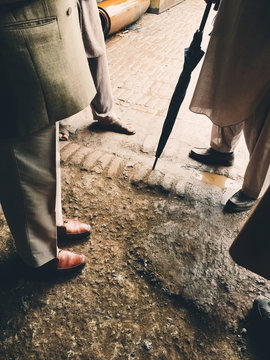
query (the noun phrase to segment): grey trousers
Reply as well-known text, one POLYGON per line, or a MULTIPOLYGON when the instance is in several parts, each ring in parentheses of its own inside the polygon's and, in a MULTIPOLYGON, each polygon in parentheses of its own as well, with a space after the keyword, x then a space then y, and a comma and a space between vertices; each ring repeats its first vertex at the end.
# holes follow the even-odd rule
MULTIPOLYGON (((95 58, 88 58, 88 62, 89 66, 96 89, 96 94, 90 105, 91 110, 93 115, 93 119, 103 124, 110 124, 118 120, 118 117, 115 111, 114 106, 113 96, 111 86, 108 66, 106 52, 104 54, 95 58)), ((65 126, 71 125, 73 121, 72 117, 60 121, 60 125, 65 126)))
POLYGON ((104 36, 102 28, 97 5, 96 0, 80 0, 82 12, 82 37, 89 66, 95 85, 97 93, 90 105, 92 110, 94 120, 97 120, 104 124, 113 122, 118 119, 115 113, 114 108, 113 96, 111 86, 104 36))
MULTIPOLYGON (((96 0, 80 0, 82 20, 82 36, 86 55, 93 80, 97 91, 95 96, 90 105, 93 115, 93 119, 98 121, 103 124, 109 124, 119 120, 114 109, 114 104, 107 59, 105 42, 97 5, 96 0)), ((60 121, 60 124, 64 126, 68 126, 72 124, 72 118, 68 118, 60 121)))
POLYGON ((56 174, 60 169, 60 164, 56 165, 56 147, 58 144, 58 135, 56 138, 56 126, 53 125, 38 132, 22 138, 11 140, 0 140, 0 160, 2 166, 0 180, 0 201, 8 224, 15 241, 17 251, 19 255, 26 264, 33 267, 38 267, 53 259, 57 256, 57 245, 56 222, 61 223, 61 203, 60 184, 58 187, 58 199, 56 202, 57 183, 60 179, 56 174), (60 218, 56 219, 56 205, 58 208, 57 212, 60 218))
MULTIPOLYGON (((90 105, 91 110, 93 115, 93 119, 103 124, 110 124, 118 120, 118 117, 115 111, 114 106, 113 94, 112 93, 110 78, 108 65, 106 53, 105 53, 97 57, 89 57, 88 60, 89 68, 97 91, 95 96, 90 105)), ((68 119, 61 120, 60 124, 64 126, 67 125, 71 125, 72 121, 72 118, 66 118, 68 119)))
POLYGON ((270 183, 270 111, 269 96, 266 96, 264 100, 254 113, 254 114, 245 121, 239 124, 222 128, 214 124, 212 128, 210 146, 217 151, 226 152, 233 152, 243 131, 250 158, 244 176, 242 188, 243 192, 251 197, 256 198, 260 197, 263 191, 267 188, 270 183))
MULTIPOLYGON (((105 42, 97 5, 96 0, 80 0, 82 20, 82 36, 86 55, 93 80, 97 91, 95 96, 90 105, 93 115, 93 119, 98 121, 103 124, 109 124, 118 120, 114 107, 113 95, 111 85, 105 42)), ((68 126, 72 124, 72 118, 68 118, 60 121, 60 124, 64 126, 68 126)))
POLYGON ((98 121, 103 124, 108 124, 117 121, 118 119, 114 109, 114 104, 112 91, 111 86, 108 66, 106 53, 96 58, 88 58, 88 62, 89 66, 95 85, 97 92, 95 96, 90 105, 93 115, 93 119, 98 121))

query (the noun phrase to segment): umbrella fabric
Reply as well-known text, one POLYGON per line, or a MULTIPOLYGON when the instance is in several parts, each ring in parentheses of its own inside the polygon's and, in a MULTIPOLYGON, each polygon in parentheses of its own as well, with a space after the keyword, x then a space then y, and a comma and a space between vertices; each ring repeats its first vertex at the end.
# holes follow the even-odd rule
POLYGON ((185 56, 183 69, 180 76, 172 97, 164 123, 162 131, 158 145, 156 153, 156 158, 152 170, 154 170, 156 163, 162 152, 166 144, 171 132, 173 127, 180 107, 184 99, 186 92, 188 86, 190 82, 192 72, 199 62, 203 56, 205 52, 200 47, 202 40, 203 29, 211 7, 211 1, 206 6, 201 24, 199 29, 195 33, 192 41, 189 48, 185 49, 185 56))

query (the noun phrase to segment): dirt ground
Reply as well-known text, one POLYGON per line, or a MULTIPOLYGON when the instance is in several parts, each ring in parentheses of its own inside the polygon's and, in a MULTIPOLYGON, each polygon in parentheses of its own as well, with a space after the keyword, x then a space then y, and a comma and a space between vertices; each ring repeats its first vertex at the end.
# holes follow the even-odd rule
MULTIPOLYGON (((77 166, 63 166, 63 187, 64 209, 66 217, 79 217, 83 220, 91 219, 93 231, 89 240, 61 245, 87 255, 87 265, 79 276, 54 279, 37 279, 26 271, 16 256, 13 243, 2 214, 1 218, 0 283, 0 328, 0 359, 55 359, 85 359, 89 360, 136 359, 162 359, 166 360, 183 359, 214 359, 255 359, 256 349, 248 331, 249 322, 248 317, 253 298, 265 288, 265 281, 237 270, 234 277, 241 281, 230 278, 230 267, 235 271, 236 267, 230 262, 220 271, 225 272, 225 278, 219 273, 220 284, 217 292, 214 282, 217 278, 212 262, 206 259, 207 264, 201 268, 194 265, 202 244, 197 232, 206 218, 200 214, 201 205, 189 199, 183 199, 140 184, 131 184, 124 176, 110 180, 105 174, 84 171, 77 166), (189 268, 180 270, 186 257, 189 268), (182 243, 188 239, 189 253, 182 243), (157 240, 166 242, 166 248, 159 244, 157 240), (174 228, 179 224, 181 231, 174 228), (218 300, 212 297, 218 294, 218 300), (179 264, 179 278, 177 278, 179 264)), ((216 250, 214 242, 210 242, 207 248, 213 257, 216 250)), ((226 231, 231 237, 240 225, 233 224, 234 229, 226 231)), ((220 258, 228 257, 224 251, 220 258)))

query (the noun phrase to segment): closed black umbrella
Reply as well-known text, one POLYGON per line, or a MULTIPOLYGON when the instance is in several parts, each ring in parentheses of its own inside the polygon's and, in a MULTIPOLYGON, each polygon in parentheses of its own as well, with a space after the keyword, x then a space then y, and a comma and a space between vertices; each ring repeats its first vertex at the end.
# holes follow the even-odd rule
MULTIPOLYGON (((194 33, 193 39, 189 47, 185 51, 184 57, 185 57, 183 69, 180 76, 171 100, 170 103, 165 121, 164 122, 155 157, 156 157, 152 170, 155 168, 157 161, 161 154, 166 144, 171 132, 177 116, 180 107, 184 99, 186 92, 187 88, 189 84, 192 72, 199 62, 203 56, 205 52, 200 47, 202 40, 203 31, 211 8, 212 3, 213 2, 209 1, 206 6, 200 26, 198 30, 194 33)), ((214 9, 217 11, 220 0, 218 0, 215 5, 214 9)))

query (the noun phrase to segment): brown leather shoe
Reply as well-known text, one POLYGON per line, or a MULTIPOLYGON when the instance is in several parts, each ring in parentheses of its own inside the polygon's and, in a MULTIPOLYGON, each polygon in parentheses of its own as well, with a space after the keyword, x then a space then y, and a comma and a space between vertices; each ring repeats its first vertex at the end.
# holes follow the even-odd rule
POLYGON ((234 158, 234 154, 233 152, 227 153, 217 151, 210 147, 211 148, 199 148, 195 147, 190 151, 189 156, 191 158, 199 162, 207 165, 220 166, 232 166, 233 164, 234 158))
POLYGON ((57 237, 58 241, 69 240, 76 240, 81 239, 90 235, 91 231, 91 226, 87 224, 83 223, 78 220, 72 219, 64 219, 64 222, 62 226, 57 226, 57 237))
POLYGON ((34 269, 34 273, 35 275, 47 278, 48 277, 55 276, 55 274, 61 274, 70 273, 78 271, 83 268, 86 262, 85 256, 80 254, 75 253, 67 250, 58 249, 57 258, 50 261, 38 268, 34 269))
POLYGON ((56 269, 57 272, 67 272, 76 271, 81 269, 85 266, 86 260, 85 256, 84 255, 75 253, 67 250, 59 249, 58 250, 58 257, 57 255, 58 263, 56 269))

